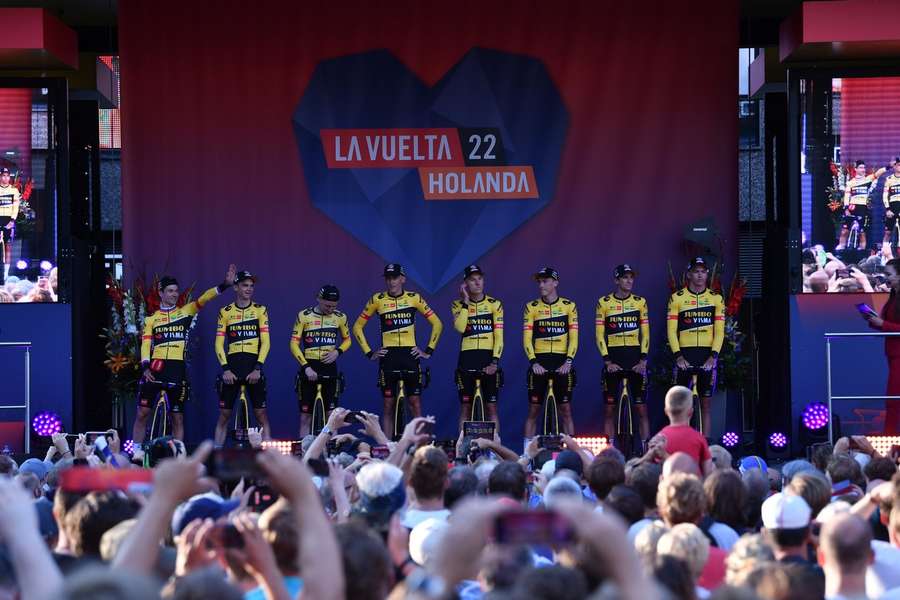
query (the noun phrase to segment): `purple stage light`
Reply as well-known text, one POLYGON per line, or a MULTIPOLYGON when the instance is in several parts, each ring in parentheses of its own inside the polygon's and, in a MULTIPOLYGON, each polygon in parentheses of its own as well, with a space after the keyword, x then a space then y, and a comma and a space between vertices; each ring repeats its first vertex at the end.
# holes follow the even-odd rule
POLYGON ((804 409, 802 415, 802 420, 803 426, 810 430, 816 430, 821 429, 827 426, 829 421, 829 413, 828 408, 825 404, 819 403, 809 403, 804 409))
POLYGON ((24 270, 28 268, 28 262, 23 259, 19 259, 16 263, 16 268, 20 270, 24 270))
POLYGON ((739 437, 737 433, 729 431, 724 434, 721 439, 722 445, 727 448, 731 448, 736 446, 739 442, 739 437))
POLYGON ((126 439, 124 443, 122 448, 124 452, 130 455, 134 454, 134 440, 130 439, 126 439))
POLYGON ((55 433, 62 432, 62 425, 60 417, 55 413, 48 411, 44 411, 35 415, 32 421, 32 427, 35 433, 40 436, 50 436, 55 433))
POLYGON ((783 433, 779 432, 773 432, 769 437, 769 445, 773 448, 777 449, 781 449, 787 446, 788 440, 787 436, 783 433))
POLYGON ((43 271, 50 271, 53 267, 52 263, 50 261, 46 260, 42 260, 40 263, 40 269, 43 271))

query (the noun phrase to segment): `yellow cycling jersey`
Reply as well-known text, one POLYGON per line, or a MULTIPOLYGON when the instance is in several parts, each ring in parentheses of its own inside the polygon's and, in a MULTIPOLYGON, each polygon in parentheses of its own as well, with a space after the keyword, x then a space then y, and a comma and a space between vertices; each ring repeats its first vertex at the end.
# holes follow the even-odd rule
POLYGON ((454 301, 451 305, 451 310, 454 320, 454 328, 462 334, 461 347, 461 352, 476 350, 491 350, 493 359, 499 360, 503 351, 503 307, 501 301, 484 294, 482 300, 464 303, 460 300, 454 301))
POLYGON ((681 349, 691 347, 711 348, 713 354, 719 354, 724 340, 725 316, 724 302, 721 295, 712 291, 708 288, 697 294, 692 292, 686 287, 671 295, 668 303, 667 334, 670 349, 676 357, 680 355, 681 349))
POLYGON ((20 191, 15 186, 11 185, 4 186, 0 185, 0 217, 8 217, 15 219, 18 215, 19 204, 21 199, 20 191))
POLYGON ((442 323, 420 294, 413 292, 404 292, 395 298, 386 292, 381 292, 373 295, 354 324, 352 330, 364 354, 370 355, 372 350, 368 343, 363 330, 371 316, 378 313, 381 323, 382 347, 416 347, 415 330, 415 318, 416 312, 423 314, 432 326, 431 335, 425 352, 432 354, 442 331, 442 323))
POLYGON ((192 320, 201 308, 220 293, 220 288, 215 287, 207 290, 196 300, 179 307, 161 308, 146 318, 142 334, 141 351, 141 358, 142 364, 149 363, 152 359, 173 360, 184 361, 184 353, 187 336, 192 320))
POLYGON ((317 311, 317 307, 312 307, 299 312, 293 328, 290 344, 291 353, 301 365, 307 365, 309 360, 320 360, 331 351, 336 349, 339 353, 343 353, 350 347, 351 343, 346 314, 336 310, 327 316, 317 311))
POLYGON ((632 294, 623 299, 617 298, 613 293, 598 299, 595 324, 597 345, 603 357, 607 357, 610 348, 623 347, 640 347, 641 358, 645 358, 648 354, 649 348, 649 319, 646 299, 632 294))
POLYGON ((548 303, 540 299, 527 303, 524 310, 524 328, 523 343, 526 354, 530 362, 534 363, 538 354, 560 354, 572 359, 576 354, 578 343, 578 321, 576 305, 570 300, 560 297, 555 302, 548 303))
POLYGON ((864 177, 854 177, 847 182, 843 202, 844 207, 851 205, 861 205, 866 206, 868 203, 868 198, 870 193, 874 187, 877 180, 886 170, 882 168, 877 171, 864 177))
POLYGON ((890 208, 890 204, 893 203, 900 202, 900 177, 892 174, 886 178, 883 189, 883 203, 885 208, 890 208))
POLYGON ((269 328, 269 321, 266 307, 256 303, 250 303, 246 308, 240 308, 235 302, 221 308, 218 315, 215 348, 216 355, 220 364, 224 368, 228 368, 228 356, 241 353, 255 355, 257 364, 262 366, 270 349, 269 328))

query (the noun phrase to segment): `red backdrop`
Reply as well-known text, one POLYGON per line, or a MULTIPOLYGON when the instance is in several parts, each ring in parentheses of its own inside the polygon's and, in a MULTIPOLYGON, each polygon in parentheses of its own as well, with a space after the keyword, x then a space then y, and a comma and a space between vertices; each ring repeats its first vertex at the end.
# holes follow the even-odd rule
MULTIPOLYGON (((274 347, 267 368, 276 435, 292 434, 298 415, 291 388, 295 368, 287 348, 295 311, 311 303, 318 285, 331 280, 343 290, 342 307, 353 320, 370 294, 383 285, 379 277, 384 261, 310 205, 290 118, 319 60, 386 47, 428 84, 433 84, 473 46, 535 56, 544 62, 569 112, 569 126, 554 200, 478 261, 488 274, 488 291, 506 303, 506 387, 500 401, 505 432, 519 433, 524 416, 524 354, 521 348, 521 306, 537 294, 529 275, 543 263, 558 267, 562 276, 560 293, 577 301, 583 321, 575 411, 580 432, 598 431, 601 411, 599 361, 591 325, 596 298, 610 290, 614 265, 628 261, 640 271, 636 291, 650 297, 655 347, 663 343, 667 259, 678 268, 684 263, 680 241, 686 224, 712 215, 734 256, 737 179, 736 61, 738 17, 736 1, 661 2, 575 1, 563 3, 492 1, 370 3, 354 0, 336 3, 141 0, 123 0, 119 5, 123 117, 123 206, 125 253, 131 265, 152 272, 165 271, 205 286, 219 280, 229 260, 260 273, 257 300, 270 306, 274 347)), ((451 379, 459 340, 450 327, 448 305, 457 294, 452 283, 429 298, 448 328, 431 363, 434 384, 426 393, 425 407, 444 421, 440 432, 450 436, 457 405, 451 379)), ((212 350, 215 309, 211 307, 199 323, 200 345, 191 371, 197 401, 188 411, 188 437, 209 435, 216 410, 211 382, 217 370, 212 350)), ((340 360, 348 378, 347 405, 374 408, 378 405, 374 368, 354 348, 340 360)))

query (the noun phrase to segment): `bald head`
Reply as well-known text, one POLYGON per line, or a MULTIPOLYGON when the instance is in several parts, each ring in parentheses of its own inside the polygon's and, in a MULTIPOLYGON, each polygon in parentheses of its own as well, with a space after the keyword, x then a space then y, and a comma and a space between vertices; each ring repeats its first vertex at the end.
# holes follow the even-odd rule
POLYGON ((679 419, 687 417, 693 405, 693 395, 690 389, 686 387, 677 385, 670 388, 666 394, 665 399, 665 412, 670 418, 679 419))
POLYGON ((866 521, 855 515, 844 513, 834 517, 823 525, 820 535, 820 551, 824 559, 824 566, 847 574, 864 572, 873 559, 871 547, 872 537, 871 527, 866 521))
POLYGON ((698 466, 691 456, 683 452, 676 452, 668 457, 663 463, 662 474, 662 478, 666 478, 675 473, 684 473, 692 475, 700 475, 698 466))

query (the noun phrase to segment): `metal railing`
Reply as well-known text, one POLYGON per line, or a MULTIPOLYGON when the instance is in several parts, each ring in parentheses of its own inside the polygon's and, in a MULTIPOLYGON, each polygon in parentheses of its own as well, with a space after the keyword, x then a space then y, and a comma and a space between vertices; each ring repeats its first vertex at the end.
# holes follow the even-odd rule
POLYGON ((828 433, 829 441, 834 443, 833 430, 833 415, 832 400, 879 400, 896 399, 900 400, 900 396, 892 396, 882 395, 872 396, 868 395, 856 396, 836 396, 832 394, 831 361, 831 341, 834 339, 876 337, 900 337, 900 333, 873 332, 824 333, 826 345, 826 378, 829 416, 828 425, 828 433))
POLYGON ((0 405, 0 410, 16 410, 25 409, 24 437, 24 446, 26 455, 30 453, 30 414, 31 410, 30 401, 30 389, 31 385, 30 374, 30 357, 32 345, 30 342, 0 342, 0 348, 24 348, 25 360, 25 370, 26 382, 25 401, 25 405, 0 405))

